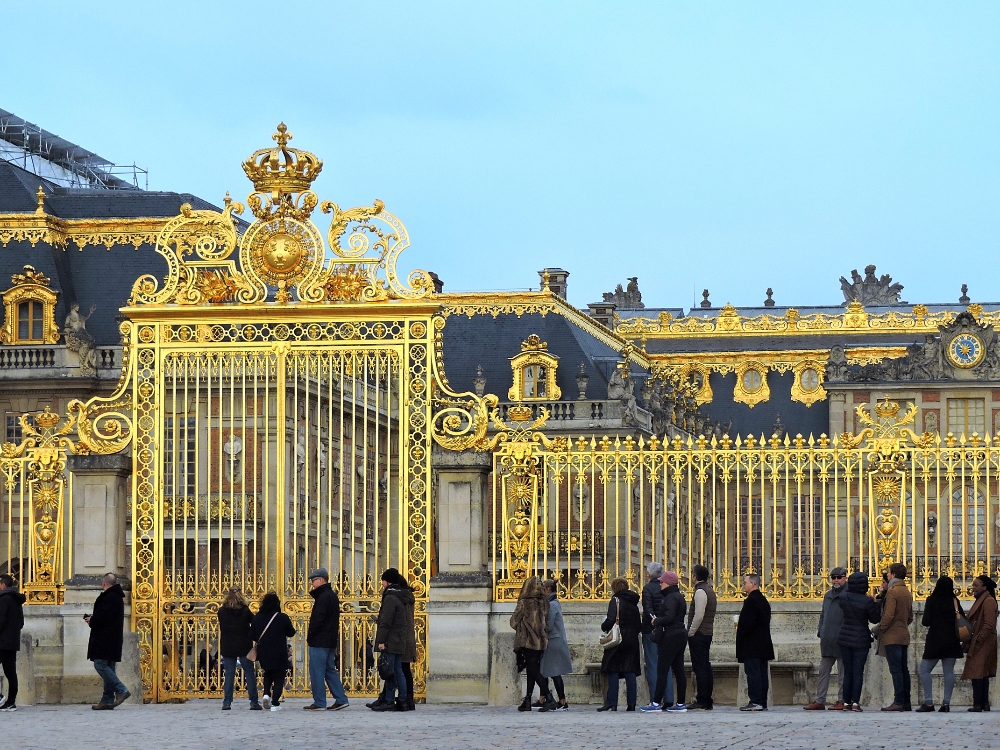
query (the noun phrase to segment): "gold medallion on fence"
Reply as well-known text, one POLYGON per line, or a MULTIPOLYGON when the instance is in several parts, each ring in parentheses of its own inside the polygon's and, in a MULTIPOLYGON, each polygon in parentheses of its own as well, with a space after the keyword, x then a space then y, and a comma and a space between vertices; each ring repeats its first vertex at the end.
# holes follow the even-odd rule
POLYGON ((274 300, 280 303, 292 301, 290 290, 322 271, 324 253, 322 239, 312 222, 283 217, 264 222, 256 222, 248 231, 241 248, 241 262, 245 272, 256 282, 254 286, 262 285, 275 289, 274 300))

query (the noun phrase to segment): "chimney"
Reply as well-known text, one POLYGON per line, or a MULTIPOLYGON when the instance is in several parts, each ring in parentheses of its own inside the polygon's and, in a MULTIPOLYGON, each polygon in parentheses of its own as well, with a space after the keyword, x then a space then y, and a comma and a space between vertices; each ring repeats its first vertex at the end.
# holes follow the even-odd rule
POLYGON ((594 303, 588 304, 589 311, 589 315, 606 327, 613 330, 614 320, 613 320, 616 307, 615 302, 603 302, 601 303, 594 303))
POLYGON ((560 268, 546 268, 538 272, 542 283, 542 289, 545 286, 544 275, 548 273, 548 288, 557 296, 565 300, 567 299, 567 279, 570 273, 560 268))
POLYGON ((428 272, 428 273, 432 280, 433 284, 433 290, 435 294, 439 294, 443 292, 444 283, 435 272, 428 272))

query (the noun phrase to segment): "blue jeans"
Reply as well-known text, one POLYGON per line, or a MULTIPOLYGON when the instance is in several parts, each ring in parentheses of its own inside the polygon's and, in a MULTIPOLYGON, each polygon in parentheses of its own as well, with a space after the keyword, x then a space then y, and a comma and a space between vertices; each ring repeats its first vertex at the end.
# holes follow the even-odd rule
POLYGON ((396 699, 402 702, 407 700, 406 681, 402 669, 402 655, 383 652, 390 665, 392 672, 385 682, 386 696, 386 701, 390 702, 396 699))
POLYGON ((911 680, 907 660, 908 645, 884 645, 884 650, 894 687, 894 704, 903 707, 911 705, 911 680))
POLYGON ((330 648, 310 647, 308 648, 309 662, 309 671, 313 701, 316 706, 327 707, 326 687, 328 686, 336 704, 347 705, 349 702, 338 671, 336 662, 337 650, 330 648))
POLYGON ((636 675, 633 671, 626 673, 610 673, 607 675, 608 683, 607 693, 605 705, 618 706, 619 684, 620 679, 625 678, 626 686, 627 705, 634 707, 636 703, 637 690, 636 683, 636 675))
MULTIPOLYGON (((655 692, 656 687, 657 669, 658 647, 656 643, 651 640, 650 634, 643 634, 642 637, 645 675, 651 699, 655 692)), ((665 705, 670 705, 674 703, 674 684, 672 678, 672 670, 668 670, 667 685, 664 695, 664 701, 665 705)))
POLYGON ((116 695, 128 692, 127 688, 118 678, 115 670, 116 662, 101 659, 97 659, 93 661, 95 669, 102 679, 104 684, 103 692, 101 704, 114 705, 116 695))
POLYGON ((747 687, 749 702, 766 708, 769 684, 768 659, 749 658, 744 660, 744 670, 746 675, 747 687))
POLYGON ((849 648, 841 646, 840 650, 844 669, 844 675, 842 679, 843 693, 843 699, 845 704, 859 703, 862 691, 865 666, 870 648, 849 648))
MULTIPOLYGON (((937 663, 939 659, 922 659, 919 666, 919 674, 923 685, 924 695, 924 704, 933 705, 933 689, 932 670, 937 663)), ((954 670, 956 658, 941 658, 943 672, 944 690, 942 704, 949 706, 953 691, 955 682, 954 670)))
POLYGON ((255 706, 258 702, 258 694, 255 667, 254 662, 249 660, 245 657, 222 657, 224 673, 224 694, 223 705, 232 705, 235 675, 238 662, 243 671, 250 703, 255 706))

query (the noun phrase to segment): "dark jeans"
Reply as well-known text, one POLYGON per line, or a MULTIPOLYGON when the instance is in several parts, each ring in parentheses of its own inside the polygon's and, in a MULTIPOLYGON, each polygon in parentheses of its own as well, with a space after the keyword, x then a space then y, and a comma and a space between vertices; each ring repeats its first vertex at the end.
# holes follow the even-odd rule
POLYGON ((668 679, 671 671, 676 681, 676 702, 684 704, 686 695, 686 675, 684 663, 684 653, 687 640, 687 634, 684 632, 664 637, 658 645, 657 676, 655 694, 651 697, 651 701, 662 705, 668 679))
POLYGON ((527 649, 523 649, 527 679, 526 697, 530 699, 533 693, 536 683, 539 688, 539 698, 544 699, 548 693, 548 680, 540 673, 540 663, 543 652, 539 650, 527 649))
POLYGON ((279 705, 285 682, 287 673, 287 669, 278 669, 274 670, 264 670, 263 675, 263 693, 270 696, 272 705, 279 705))
POLYGON ((990 677, 978 679, 972 679, 973 701, 973 705, 986 707, 990 705, 989 694, 989 683, 990 677))
POLYGON ((699 704, 709 707, 713 706, 714 679, 710 659, 710 647, 713 636, 697 633, 690 637, 688 642, 697 691, 696 699, 699 704))
POLYGON ((885 645, 884 650, 894 687, 894 703, 898 706, 905 707, 911 705, 911 681, 907 658, 908 645, 885 645))
POLYGON ((863 685, 864 671, 870 648, 849 648, 841 646, 840 651, 843 662, 844 674, 842 678, 843 694, 843 700, 845 704, 859 703, 863 685))
POLYGON ((769 683, 768 660, 764 659, 744 659, 744 669, 746 676, 749 702, 766 708, 769 683))
MULTIPOLYGON (((406 684, 407 696, 408 696, 407 700, 410 704, 414 702, 413 680, 411 664, 407 662, 402 662, 402 670, 406 684)), ((379 697, 384 702, 386 699, 386 695, 385 684, 383 684, 379 697)))
POLYGON ((222 657, 224 672, 224 694, 223 705, 232 705, 235 677, 238 664, 242 668, 250 703, 255 706, 258 702, 258 694, 254 661, 249 660, 245 657, 222 657))
POLYGON ((605 705, 610 705, 617 706, 618 702, 619 688, 620 679, 624 677, 626 684, 626 689, 627 705, 633 707, 636 705, 637 697, 637 690, 636 675, 633 671, 626 673, 610 673, 607 675, 608 683, 607 693, 605 701, 605 705))
POLYGON ((103 693, 101 701, 102 704, 113 705, 115 701, 116 694, 120 694, 128 692, 127 687, 118 679, 115 669, 117 662, 100 659, 96 659, 93 661, 95 670, 102 678, 104 685, 103 693))
POLYGON ((392 672, 385 682, 386 694, 386 701, 391 702, 397 699, 401 702, 407 702, 407 683, 402 668, 402 654, 385 653, 383 654, 389 663, 392 672))
POLYGON ((16 661, 17 651, 6 649, 0 649, 0 667, 1 665, 8 684, 8 692, 6 698, 5 706, 16 706, 16 700, 18 692, 18 680, 16 670, 16 661))

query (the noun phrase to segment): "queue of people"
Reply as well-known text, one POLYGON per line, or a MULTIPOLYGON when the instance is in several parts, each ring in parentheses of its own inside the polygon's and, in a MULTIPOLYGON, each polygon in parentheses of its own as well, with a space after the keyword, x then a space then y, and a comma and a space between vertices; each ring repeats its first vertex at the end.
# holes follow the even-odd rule
MULTIPOLYGON (((717 602, 706 566, 694 565, 689 604, 684 598, 677 573, 650 562, 641 594, 631 591, 624 578, 613 579, 607 613, 601 625, 603 653, 601 672, 607 676, 607 693, 598 711, 617 711, 621 680, 626 682, 626 711, 636 711, 638 678, 644 668, 651 701, 639 711, 683 713, 693 709, 712 710, 714 685, 710 656, 717 602), (684 655, 687 648, 698 691, 694 702, 688 704, 684 655)), ((866 664, 873 647, 886 660, 893 683, 893 701, 882 712, 913 711, 908 660, 913 608, 905 564, 890 565, 877 597, 871 597, 868 573, 837 567, 830 571, 830 587, 824 597, 817 630, 821 655, 816 695, 804 710, 839 710, 859 712, 866 664), (838 674, 837 700, 828 707, 827 702, 834 665, 838 674)), ((961 677, 972 681, 973 701, 970 712, 990 711, 988 682, 997 673, 997 583, 983 574, 973 581, 974 605, 965 613, 951 578, 942 575, 926 602, 921 623, 928 630, 919 667, 924 699, 916 712, 934 712, 932 670, 941 662, 945 682, 939 712, 950 712, 957 659, 966 658, 961 677)), ((527 691, 517 710, 568 710, 561 676, 571 670, 561 607, 556 596, 556 582, 532 577, 524 582, 510 625, 515 630, 514 647, 519 672, 527 671, 527 691), (558 703, 548 690, 550 677, 558 691, 558 703), (539 698, 532 703, 536 686, 539 698)), ((746 675, 747 701, 740 711, 768 711, 769 663, 776 658, 771 633, 771 606, 761 590, 761 576, 748 573, 742 582, 745 598, 736 622, 736 657, 746 675)))

